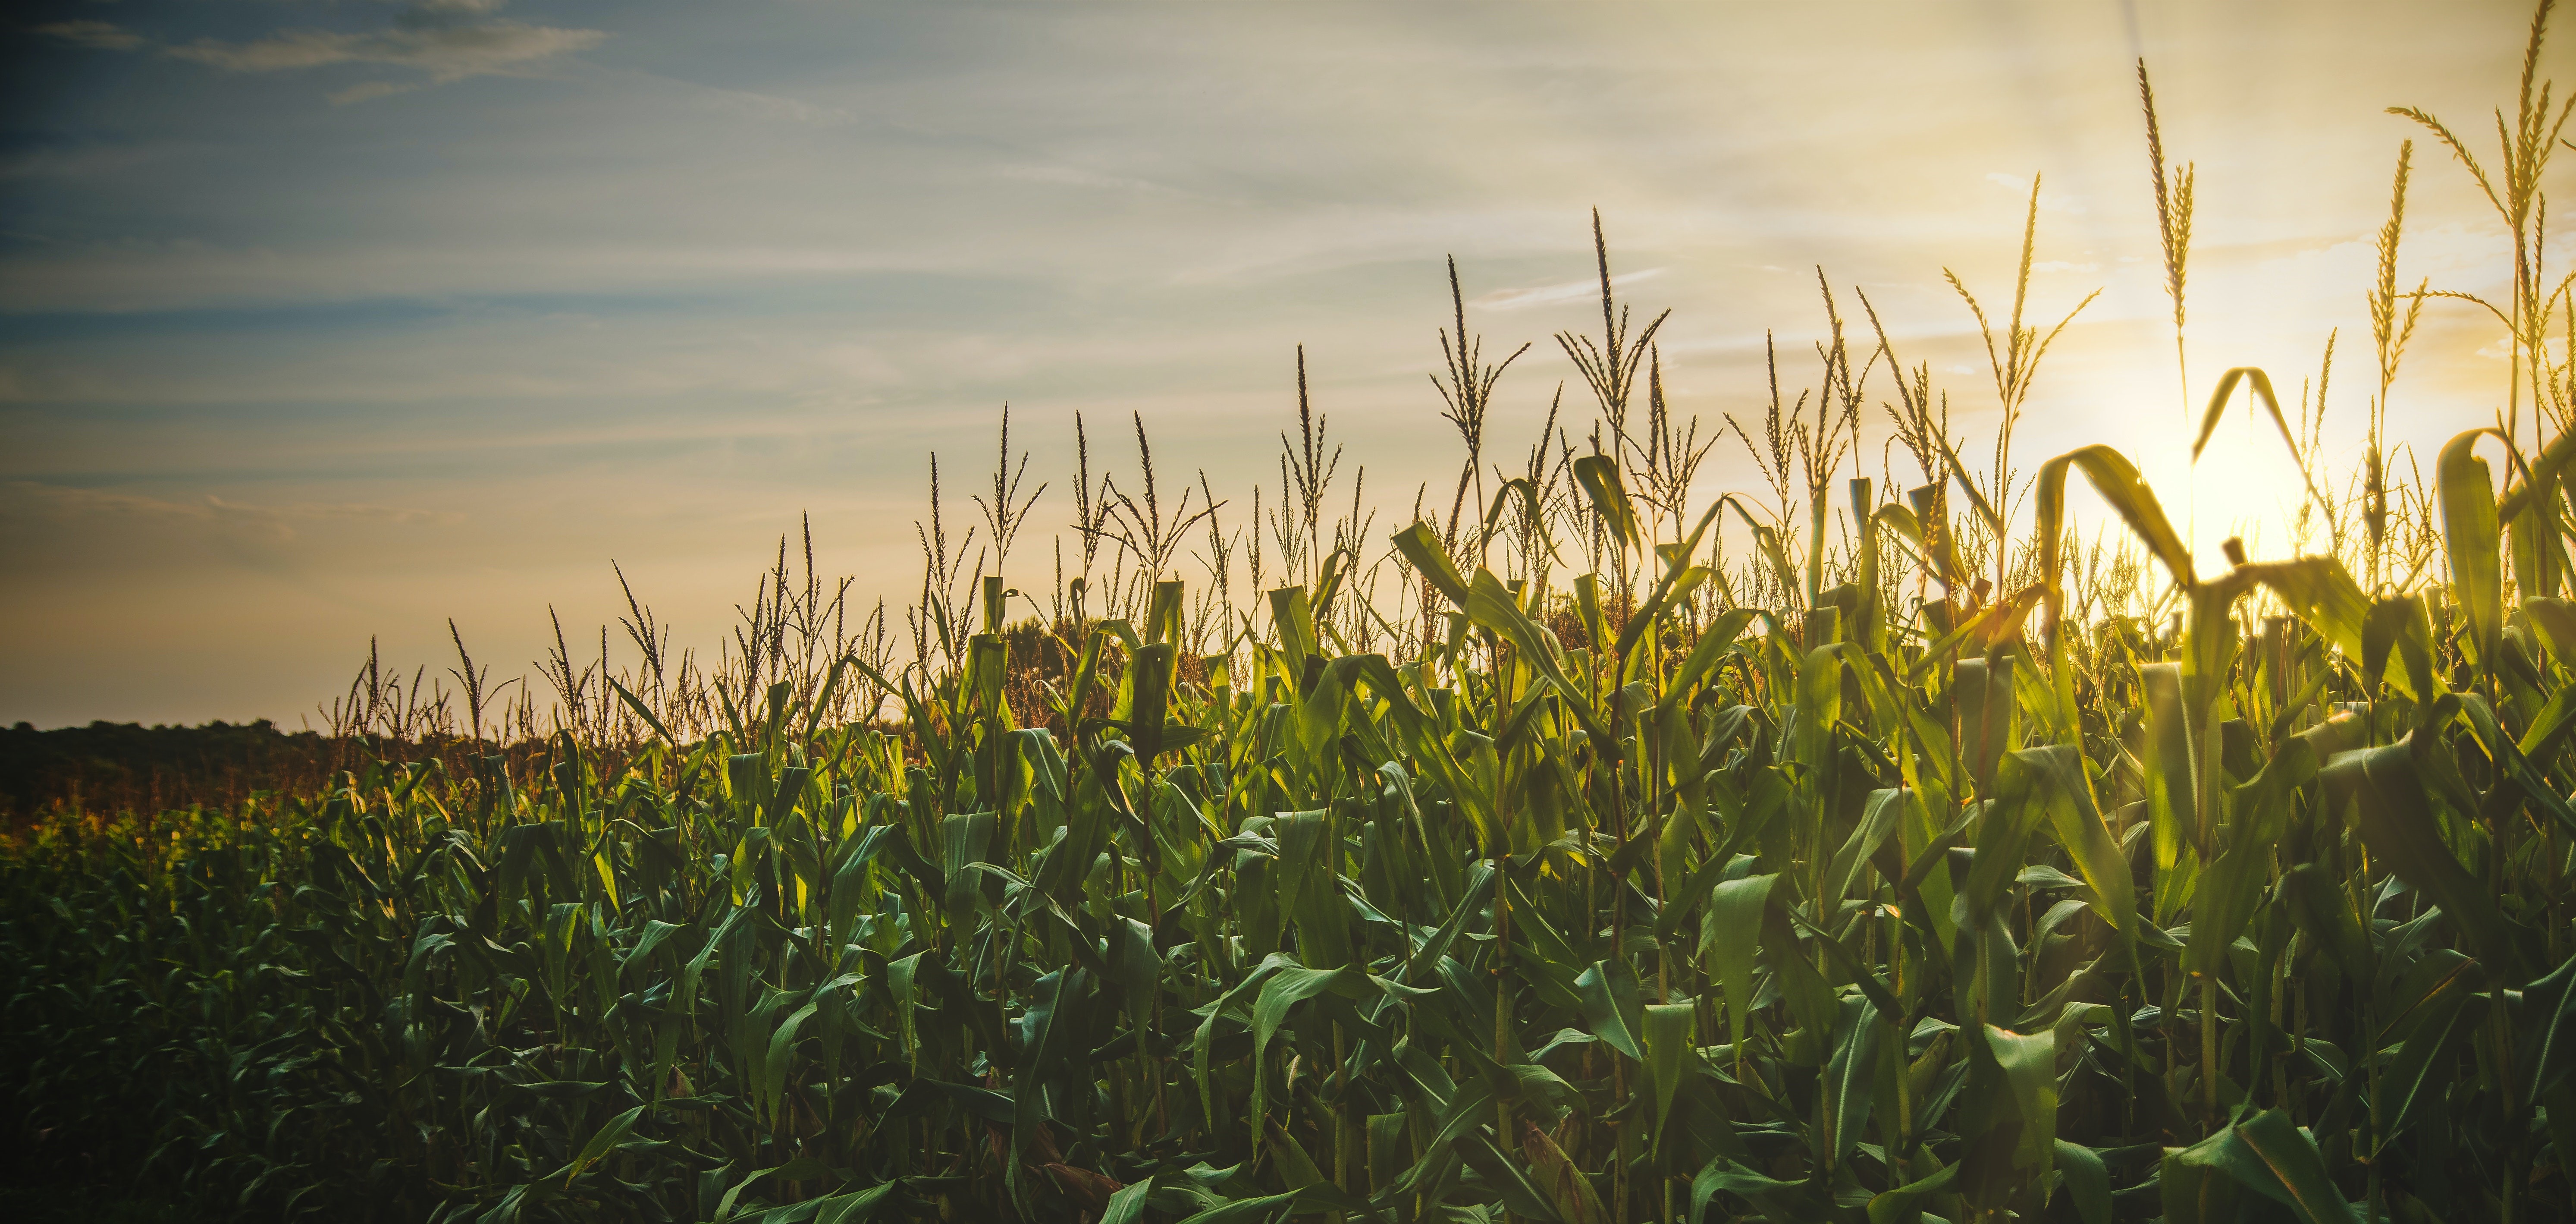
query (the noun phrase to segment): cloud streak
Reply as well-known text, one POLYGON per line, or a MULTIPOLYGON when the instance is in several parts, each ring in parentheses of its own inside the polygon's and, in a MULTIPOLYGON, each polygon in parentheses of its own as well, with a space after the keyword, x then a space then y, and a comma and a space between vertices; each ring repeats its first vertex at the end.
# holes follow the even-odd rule
POLYGON ((109 22, 93 20, 67 20, 36 25, 30 29, 34 33, 47 36, 82 47, 101 50, 132 50, 141 47, 145 41, 142 37, 109 22))
MULTIPOLYGON (((1510 311, 1598 298, 1601 282, 1596 278, 1529 288, 1512 288, 1489 292, 1474 299, 1473 304, 1481 309, 1495 311, 1510 311)), ((1610 278, 1614 291, 1660 276, 1669 269, 1657 267, 1615 274, 1610 278)))
MULTIPOLYGON (((610 36, 605 30, 533 24, 498 16, 508 0, 418 0, 394 13, 390 29, 357 31, 285 27, 246 41, 204 37, 158 48, 164 56, 230 72, 258 74, 309 70, 340 65, 370 65, 412 69, 425 74, 425 81, 368 80, 331 93, 328 99, 337 106, 480 76, 525 72, 545 62, 598 46, 610 36)), ((154 40, 126 27, 100 20, 64 20, 30 27, 34 33, 93 50, 136 51, 156 46, 154 40)))
POLYGON ((439 83, 503 72, 597 45, 608 36, 605 31, 537 26, 508 20, 394 30, 377 33, 348 33, 314 30, 285 30, 247 44, 202 40, 167 50, 173 57, 240 72, 272 72, 347 63, 382 64, 419 68, 439 83))
POLYGON ((18 480, 0 482, 0 523, 72 526, 86 521, 111 520, 135 523, 211 525, 281 541, 295 539, 299 527, 322 523, 368 523, 454 525, 465 520, 456 512, 359 503, 317 503, 259 504, 230 501, 211 493, 194 502, 180 502, 142 495, 18 480))

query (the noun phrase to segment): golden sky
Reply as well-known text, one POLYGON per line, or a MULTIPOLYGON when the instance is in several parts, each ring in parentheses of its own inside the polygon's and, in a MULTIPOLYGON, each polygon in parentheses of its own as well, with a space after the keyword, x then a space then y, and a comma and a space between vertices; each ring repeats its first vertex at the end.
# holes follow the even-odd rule
MULTIPOLYGON (((1142 412, 1167 481, 1204 468, 1222 496, 1245 498, 1295 412, 1294 346, 1306 345, 1316 401, 1392 527, 1425 481, 1445 490, 1459 458, 1431 387, 1453 253, 1490 355, 1536 344, 1503 381, 1491 434, 1500 456, 1525 448, 1559 382, 1585 402, 1554 332, 1597 328, 1588 210, 1603 211, 1621 292, 1642 311, 1673 310, 1660 344, 1673 401, 1710 430, 1761 405, 1763 337, 1776 333, 1793 386, 1811 380, 1820 264, 1850 314, 1865 291, 1911 361, 1929 360, 1963 430, 1991 429, 1995 394, 1948 267, 1993 306, 2008 296, 2032 176, 2043 175, 2032 313, 2054 317, 2102 289, 2048 358, 2016 451, 2029 462, 2097 440, 2133 452, 2208 541, 2296 499, 2278 443, 2238 419, 2192 479, 2132 73, 2141 53, 2154 69, 2169 156, 2198 165, 2189 352, 2197 399, 2228 366, 2264 366, 2291 396, 2341 329, 2326 447, 2349 462, 2370 388, 2365 291, 2399 141, 2423 134, 2384 108, 2418 104, 2478 133, 2511 98, 2529 10, 2518 4, 1931 3, 1774 5, 885 5, 267 1, 57 4, 10 29, 0 184, 0 722, 282 720, 339 691, 374 634, 391 662, 443 663, 448 616, 504 675, 540 656, 551 604, 578 636, 622 609, 612 557, 688 643, 712 649, 782 535, 810 510, 820 564, 900 603, 919 582, 913 531, 936 450, 961 518, 1005 399, 1046 492, 1036 532, 1070 521, 1072 415, 1086 413, 1103 464, 1132 467, 1127 414, 1142 412)), ((2447 302, 2429 310, 2392 403, 2393 432, 2424 450, 2493 416, 2507 383, 2499 327, 2447 302)), ((2506 276, 2505 233, 2448 153, 2419 139, 2402 278, 2489 292, 2506 276)), ((1710 494, 1760 483, 1732 440, 1703 469, 1710 494)), ((1884 418, 1872 419, 1857 474, 1879 476, 1884 418)), ((2570 79, 2571 30, 2543 55, 2542 73, 2570 79)))

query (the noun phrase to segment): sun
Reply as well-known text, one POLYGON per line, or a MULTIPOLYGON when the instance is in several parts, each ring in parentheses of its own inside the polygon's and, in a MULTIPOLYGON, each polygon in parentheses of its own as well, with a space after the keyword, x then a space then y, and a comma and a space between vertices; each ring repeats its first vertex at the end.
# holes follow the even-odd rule
MULTIPOLYGON (((2183 537, 2203 578, 2225 568, 2223 542, 2239 538, 2252 559, 2283 559, 2299 553, 2326 551, 2332 547, 2325 521, 2311 508, 2302 525, 2302 507, 2311 501, 2306 481, 2278 429, 2259 409, 2255 412, 2229 411, 2196 457, 2191 453, 2189 436, 2178 431, 2163 434, 2133 452, 2143 477, 2154 490, 2176 532, 2183 537)), ((2105 512, 2093 498, 2074 498, 2070 511, 2079 523, 2105 512)), ((2165 407, 2156 419, 2171 417, 2172 409, 2165 407)))
POLYGON ((2212 441, 2191 468, 2185 512, 2196 556, 2216 553, 2224 539, 2241 537, 2250 556, 2275 558, 2323 547, 2324 524, 2310 507, 2307 538, 2300 539, 2301 508, 2311 500, 2299 468, 2276 433, 2264 447, 2261 435, 2242 437, 2247 431, 2221 428, 2220 433, 2239 433, 2234 442, 2212 441))

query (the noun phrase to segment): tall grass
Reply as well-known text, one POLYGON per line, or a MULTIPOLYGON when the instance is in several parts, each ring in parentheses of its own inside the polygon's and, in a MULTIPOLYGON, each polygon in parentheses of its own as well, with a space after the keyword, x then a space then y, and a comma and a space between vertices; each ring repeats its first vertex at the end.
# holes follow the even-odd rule
MULTIPOLYGON (((1597 215, 1602 334, 1557 336, 1593 404, 1554 407, 1526 451, 1491 459, 1487 410, 1517 356, 1486 363, 1456 273, 1437 386, 1465 450, 1459 476, 1388 534, 1306 386, 1269 484, 1241 504, 1159 473, 1141 416, 1131 469, 1107 471, 1078 425, 1072 538, 1057 542, 1042 610, 1015 548, 1040 496, 1008 435, 961 531, 932 468, 917 600, 864 612, 784 539, 726 647, 702 662, 629 591, 626 664, 558 627, 541 683, 495 687, 457 635, 454 686, 370 664, 328 715, 334 742, 369 744, 317 788, 153 815, 58 811, 0 858, 0 1025, 21 1153, 82 1153, 244 1214, 345 1219, 1332 1221, 2576 1220, 2575 614, 2563 544, 2567 293, 2539 287, 2537 181, 2553 126, 2535 24, 2497 203, 2516 227, 2514 385, 2559 416, 2465 432, 2402 480, 2381 446, 2388 398, 2427 289, 2397 281, 2407 153, 2368 296, 2378 363, 2366 470, 2343 484, 2316 471, 2332 345, 2293 425, 2263 371, 2230 370, 2201 411, 2203 435, 2243 386, 2306 472, 2327 551, 2285 560, 2197 556, 2125 455, 2093 445, 2017 469, 2011 435, 2055 326, 2024 323, 2038 185, 2003 326, 1953 277, 1987 341, 2001 422, 1986 469, 1970 469, 1930 366, 1902 362, 1866 298, 1863 342, 1825 279, 1814 376, 1734 432, 1770 487, 1696 501, 1707 437, 1663 396, 1656 331, 1617 299, 1597 215), (2084 542, 2066 517, 2074 477, 2113 508, 2125 534, 2084 542), (1878 480, 1859 474, 1874 403, 1890 422, 1878 480), (2501 498, 2480 441, 2510 464, 2501 498)), ((2141 65, 2179 359, 2191 175, 2167 170, 2141 65)))

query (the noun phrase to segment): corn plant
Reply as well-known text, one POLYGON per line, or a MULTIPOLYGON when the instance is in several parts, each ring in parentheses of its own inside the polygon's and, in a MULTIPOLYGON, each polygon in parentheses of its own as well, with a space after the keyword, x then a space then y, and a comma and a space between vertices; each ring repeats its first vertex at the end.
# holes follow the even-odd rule
MULTIPOLYGON (((1945 398, 1885 340, 1855 357, 1835 315, 1811 425, 1782 408, 1765 425, 1775 505, 1686 499, 1703 444, 1667 414, 1651 334, 1614 310, 1597 217, 1606 336, 1562 338, 1603 412, 1586 450, 1555 422, 1476 519, 1463 514, 1500 365, 1481 365, 1454 279, 1444 402, 1470 450, 1449 509, 1373 539, 1365 513, 1328 518, 1338 456, 1303 390, 1277 504, 1228 534, 1207 481, 1166 511, 1138 418, 1139 480, 1077 475, 1082 562, 1039 620, 1011 621, 1017 591, 930 518, 913 664, 897 669, 883 614, 847 633, 845 587, 793 581, 784 543, 733 649, 710 671, 665 673, 666 632, 629 593, 642 670, 584 669, 558 634, 553 735, 486 738, 484 673, 459 649, 472 727, 450 738, 369 737, 323 785, 152 815, 56 810, 0 855, 0 1031, 24 1149, 95 1151, 219 1214, 398 1220, 1257 1222, 2164 1221, 2576 1221, 2576 624, 2562 507, 2576 431, 2525 448, 2514 422, 2458 434, 2414 489, 2432 582, 2382 580, 2389 527, 2289 560, 2196 557, 2128 458, 2098 444, 2038 464, 2022 521, 2004 438, 1990 474, 1961 471, 1945 398), (1892 415, 1923 484, 1840 475, 1880 362, 1901 379, 1892 415), (1225 558, 1269 532, 1288 583, 1233 608, 1225 558), (2125 535, 2085 551, 2069 524, 2070 486, 2098 496, 2125 535), (1218 569, 1197 601, 1171 566, 1202 527, 1218 569), (1367 576, 1391 565, 1397 606, 1378 608, 1367 576), (1558 586, 1563 541, 1592 562, 1558 586), (1724 560, 1727 528, 1748 529, 1750 557, 1724 560), (1625 415, 1642 369, 1648 421, 1625 415)), ((1006 437, 985 518, 994 570, 1029 509, 1006 437)), ((2009 422, 2047 341, 2015 309, 1995 374, 2009 422)), ((2290 428, 2261 371, 2230 371, 2205 408, 2203 434, 2243 386, 2307 463, 2315 427, 2290 428)), ((2326 512, 2388 505, 2375 439, 2403 331, 2383 336, 2369 489, 2326 512)), ((2371 302, 2384 334, 2413 320, 2396 306, 2393 218, 2371 302)), ((2540 322, 2508 318, 2540 364, 2553 296, 2516 291, 2540 322)))

